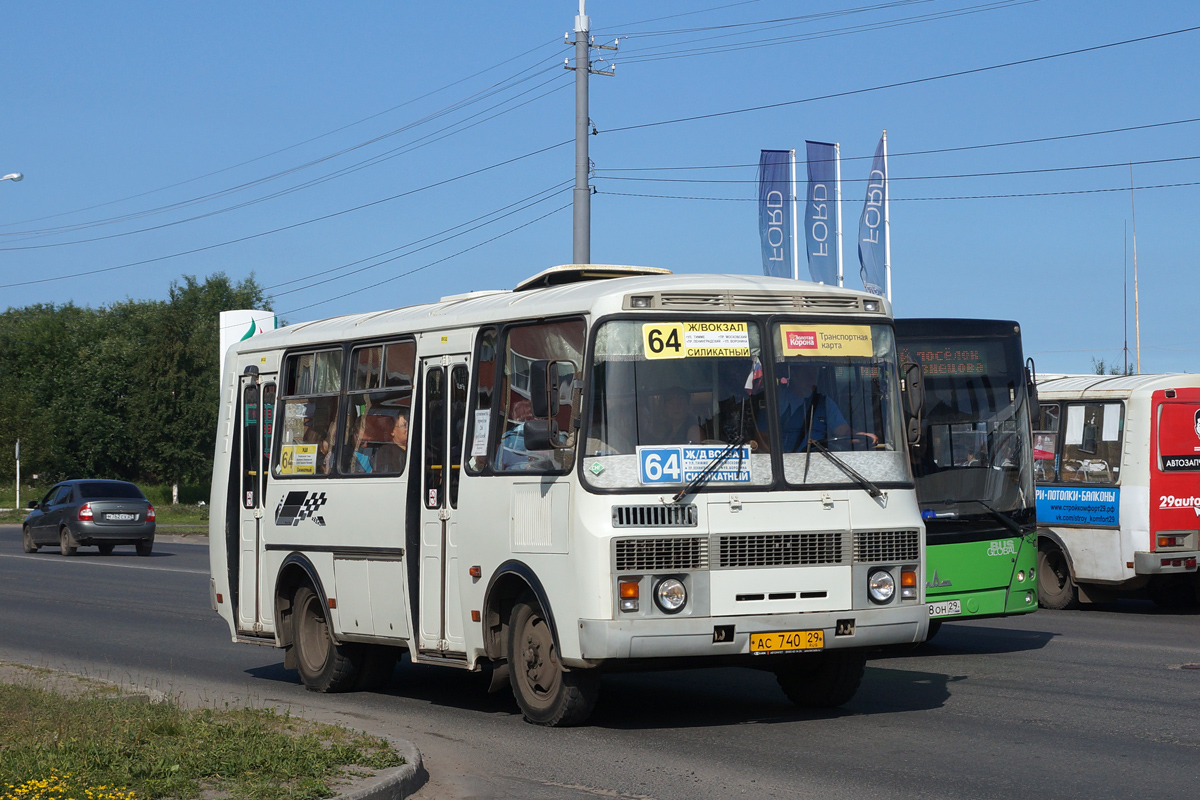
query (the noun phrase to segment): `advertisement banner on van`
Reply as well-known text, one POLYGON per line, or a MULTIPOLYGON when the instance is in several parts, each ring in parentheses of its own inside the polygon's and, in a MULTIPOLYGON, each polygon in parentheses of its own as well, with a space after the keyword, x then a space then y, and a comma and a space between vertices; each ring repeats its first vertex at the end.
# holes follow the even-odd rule
POLYGON ((1193 404, 1177 403, 1165 403, 1160 406, 1160 413, 1158 428, 1158 448, 1162 472, 1188 471, 1200 471, 1200 407, 1193 404))
POLYGON ((1120 489, 1116 487, 1106 488, 1036 487, 1036 513, 1039 524, 1054 524, 1083 525, 1099 527, 1119 527, 1120 489))
POLYGON ((788 356, 835 356, 872 357, 874 352, 871 328, 865 325, 801 325, 785 324, 779 326, 781 340, 780 344, 782 352, 788 356))

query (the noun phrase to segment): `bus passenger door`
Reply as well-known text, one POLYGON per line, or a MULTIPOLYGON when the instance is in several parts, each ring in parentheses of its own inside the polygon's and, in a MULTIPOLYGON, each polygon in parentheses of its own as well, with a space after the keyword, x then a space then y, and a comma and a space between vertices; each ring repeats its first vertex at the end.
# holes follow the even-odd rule
POLYGON ((261 574, 264 508, 276 387, 273 376, 242 375, 240 382, 239 422, 241 426, 239 463, 240 479, 240 492, 238 572, 238 629, 257 633, 262 631, 261 574))
POLYGON ((466 354, 423 359, 421 486, 421 518, 418 650, 434 655, 465 655, 465 641, 459 590, 458 542, 456 513, 469 381, 466 354))

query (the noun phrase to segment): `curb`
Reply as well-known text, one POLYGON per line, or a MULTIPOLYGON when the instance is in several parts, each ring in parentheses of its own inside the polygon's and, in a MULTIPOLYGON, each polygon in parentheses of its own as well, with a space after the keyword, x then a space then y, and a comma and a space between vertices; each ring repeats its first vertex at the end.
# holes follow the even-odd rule
POLYGON ((403 800, 418 791, 428 780, 428 774, 423 765, 421 755, 414 744, 405 740, 392 739, 387 737, 398 753, 405 759, 406 763, 393 769, 385 771, 366 782, 364 786, 350 793, 337 796, 334 800, 403 800))

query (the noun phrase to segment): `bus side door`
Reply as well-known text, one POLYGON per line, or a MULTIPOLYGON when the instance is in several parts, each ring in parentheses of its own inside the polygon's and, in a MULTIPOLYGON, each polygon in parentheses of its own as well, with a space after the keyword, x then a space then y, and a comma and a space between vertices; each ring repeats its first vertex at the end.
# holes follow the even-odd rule
POLYGON ((275 377, 247 374, 240 378, 239 422, 241 426, 239 463, 240 479, 239 543, 238 552, 238 629, 245 631, 261 632, 263 628, 262 567, 264 508, 276 392, 275 377))
POLYGON ((465 655, 465 643, 460 594, 457 509, 469 383, 468 355, 456 354, 422 359, 422 450, 420 454, 421 494, 418 613, 418 650, 434 655, 465 655))

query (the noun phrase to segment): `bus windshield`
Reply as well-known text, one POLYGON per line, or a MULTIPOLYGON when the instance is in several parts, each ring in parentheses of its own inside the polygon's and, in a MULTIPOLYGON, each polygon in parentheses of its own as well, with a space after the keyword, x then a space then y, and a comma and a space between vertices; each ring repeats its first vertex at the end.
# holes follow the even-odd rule
POLYGON ((720 469, 703 482, 711 492, 735 485, 768 486, 776 482, 779 467, 786 482, 795 485, 859 485, 854 473, 873 482, 908 482, 909 476, 903 445, 897 445, 900 427, 894 342, 890 326, 779 322, 770 328, 768 344, 758 323, 747 319, 703 322, 641 319, 605 321, 598 329, 590 373, 591 401, 583 463, 585 480, 596 488, 622 489, 687 484, 718 458, 720 469))
POLYGON ((1003 335, 908 335, 899 321, 901 360, 922 364, 925 396, 921 442, 912 452, 914 473, 920 503, 927 516, 952 518, 985 517, 998 512, 1020 523, 1030 523, 1034 506, 1033 477, 1030 467, 1030 422, 1019 336, 1010 329, 1003 335))

